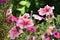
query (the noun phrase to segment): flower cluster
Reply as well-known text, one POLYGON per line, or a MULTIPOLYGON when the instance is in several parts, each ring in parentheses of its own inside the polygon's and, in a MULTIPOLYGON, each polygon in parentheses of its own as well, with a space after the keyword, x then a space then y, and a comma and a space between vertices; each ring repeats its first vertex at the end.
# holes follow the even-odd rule
POLYGON ((33 13, 33 17, 38 20, 41 21, 42 20, 46 20, 48 22, 52 22, 52 21, 54 17, 53 11, 54 7, 55 6, 51 7, 47 5, 43 8, 41 8, 38 10, 39 14, 40 15, 34 14, 33 13), (45 16, 45 17, 44 18, 44 16, 45 16))
MULTIPOLYGON (((30 32, 30 35, 26 37, 26 40, 36 40, 36 36, 34 36, 36 35, 38 31, 37 30, 41 27, 37 27, 41 24, 37 25, 35 25, 35 22, 33 21, 36 21, 30 18, 31 16, 35 18, 33 19, 40 20, 38 21, 45 20, 48 24, 48 22, 52 22, 54 18, 54 16, 53 11, 54 7, 55 6, 51 7, 47 5, 43 8, 41 8, 38 10, 39 14, 40 15, 34 14, 30 16, 29 13, 25 13, 25 14, 18 18, 12 15, 12 9, 8 9, 6 12, 6 16, 8 20, 7 21, 8 24, 12 23, 11 22, 15 23, 14 27, 10 29, 12 30, 9 31, 10 37, 12 39, 14 39, 23 33, 24 33, 24 28, 26 32, 27 31, 29 34, 30 32), (32 36, 31 37, 31 32, 33 34, 35 34, 32 36), (45 16, 45 17, 44 18, 44 16, 45 16)), ((49 27, 43 35, 41 35, 42 40, 52 40, 50 39, 55 38, 59 39, 60 37, 60 32, 59 34, 55 26, 53 25, 54 26, 49 26, 49 27)))
POLYGON ((55 38, 59 39, 60 38, 60 34, 55 27, 56 26, 51 26, 47 29, 46 34, 45 32, 42 36, 41 34, 42 40, 51 40, 53 38, 54 39, 55 38))
POLYGON ((36 28, 33 23, 31 19, 28 18, 30 17, 28 13, 26 13, 22 16, 18 18, 17 18, 10 13, 12 13, 11 9, 8 9, 6 13, 7 18, 9 23, 12 22, 16 23, 16 25, 9 31, 10 35, 11 40, 12 39, 15 39, 17 37, 22 33, 23 33, 23 29, 25 29, 29 32, 36 32, 36 28))

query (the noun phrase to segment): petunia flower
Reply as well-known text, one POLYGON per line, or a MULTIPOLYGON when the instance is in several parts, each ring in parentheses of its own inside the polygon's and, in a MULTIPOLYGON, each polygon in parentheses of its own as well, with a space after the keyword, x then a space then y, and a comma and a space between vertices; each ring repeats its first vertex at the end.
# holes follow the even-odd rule
POLYGON ((10 15, 12 13, 12 9, 7 9, 6 14, 6 16, 10 15))
POLYGON ((7 19, 10 20, 11 18, 11 16, 8 16, 7 19))
POLYGON ((11 24, 10 20, 7 20, 7 25, 11 24))
POLYGON ((60 38, 60 33, 56 32, 53 36, 56 38, 60 38))
POLYGON ((0 3, 6 3, 7 0, 0 0, 0 3))
POLYGON ((28 27, 27 30, 29 32, 36 32, 37 28, 34 26, 30 27, 28 27))
POLYGON ((7 19, 7 24, 9 25, 11 22, 11 16, 8 16, 7 19))
POLYGON ((49 13, 51 14, 47 15, 48 17, 53 18, 54 18, 54 14, 53 13, 49 13))
POLYGON ((22 33, 24 32, 20 29, 20 27, 15 26, 8 32, 10 33, 10 37, 11 39, 15 39, 17 37, 22 33))
POLYGON ((43 15, 41 16, 46 15, 45 10, 44 8, 40 8, 38 11, 40 16, 41 15, 43 15))
POLYGON ((14 16, 8 16, 8 20, 13 21, 11 22, 16 22, 17 24, 18 19, 14 16))
POLYGON ((52 13, 48 15, 47 14, 46 21, 51 23, 54 19, 55 18, 53 13, 52 13))
POLYGON ((40 8, 38 11, 40 16, 41 14, 42 16, 45 15, 49 15, 49 13, 53 13, 54 6, 52 7, 51 7, 47 5, 43 8, 40 8))
POLYGON ((19 25, 21 29, 22 27, 22 29, 25 28, 30 27, 34 25, 32 21, 33 20, 27 19, 22 18, 24 19, 19 19, 17 23, 18 27, 19 25))
POLYGON ((16 22, 16 24, 18 20, 15 16, 11 16, 13 17, 11 18, 12 22, 16 22))
POLYGON ((47 38, 46 39, 46 40, 50 40, 50 37, 49 37, 47 38))
POLYGON ((38 16, 40 15, 33 14, 33 17, 38 20, 44 20, 44 17, 38 16))
POLYGON ((21 17, 24 18, 28 19, 30 17, 28 13, 26 13, 21 17))
POLYGON ((45 34, 41 35, 42 40, 51 40, 49 35, 48 34, 45 34))
POLYGON ((36 40, 36 36, 34 36, 33 35, 32 40, 36 40))
POLYGON ((32 36, 28 35, 26 39, 27 40, 36 40, 36 36, 32 36))
POLYGON ((57 32, 57 28, 56 30, 55 26, 51 26, 47 29, 47 33, 51 35, 52 35, 57 32))
POLYGON ((19 20, 26 19, 29 19, 30 15, 27 13, 26 12, 23 16, 19 17, 18 21, 19 20))

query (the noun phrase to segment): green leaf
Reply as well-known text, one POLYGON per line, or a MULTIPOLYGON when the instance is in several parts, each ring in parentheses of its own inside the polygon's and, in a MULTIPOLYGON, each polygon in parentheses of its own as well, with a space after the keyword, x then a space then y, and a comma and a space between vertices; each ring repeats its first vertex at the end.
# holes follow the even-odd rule
POLYGON ((26 13, 25 12, 25 7, 21 7, 23 8, 17 8, 17 11, 18 9, 21 13, 22 14, 26 13))
POLYGON ((19 4, 27 7, 28 9, 30 6, 30 2, 28 1, 21 1, 19 4))
POLYGON ((27 8, 31 7, 30 6, 30 2, 27 2, 26 5, 27 8))
POLYGON ((42 22, 40 26, 44 27, 42 26, 44 26, 44 21, 43 24, 42 22))
POLYGON ((12 3, 10 6, 10 9, 12 9, 13 5, 12 3))
POLYGON ((26 5, 26 1, 22 1, 18 4, 25 5, 26 5))

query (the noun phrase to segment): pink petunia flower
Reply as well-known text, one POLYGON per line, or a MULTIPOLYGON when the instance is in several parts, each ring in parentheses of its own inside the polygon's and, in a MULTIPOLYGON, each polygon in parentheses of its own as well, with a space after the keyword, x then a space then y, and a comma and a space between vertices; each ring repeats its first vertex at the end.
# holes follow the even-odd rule
POLYGON ((11 24, 10 20, 7 20, 7 25, 10 25, 11 24))
POLYGON ((21 27, 17 27, 15 26, 8 32, 10 33, 10 37, 11 39, 15 39, 17 37, 22 33, 24 32, 19 28, 21 27))
POLYGON ((41 35, 42 40, 50 40, 50 36, 48 34, 45 34, 41 35))
POLYGON ((21 17, 23 18, 27 18, 28 19, 30 17, 28 13, 26 13, 21 17))
POLYGON ((55 39, 56 38, 60 38, 60 32, 59 34, 58 32, 54 34, 55 39))
POLYGON ((51 26, 47 29, 47 33, 51 35, 52 35, 57 32, 57 28, 56 30, 55 26, 51 26))
POLYGON ((33 35, 32 40, 36 40, 36 36, 34 36, 33 35))
POLYGON ((32 36, 28 35, 26 39, 27 40, 36 40, 36 36, 32 36))
POLYGON ((34 25, 32 21, 33 20, 27 19, 19 19, 17 23, 18 27, 19 25, 21 29, 22 27, 22 29, 25 28, 30 27, 34 25))
POLYGON ((50 40, 50 37, 47 37, 46 40, 50 40))
POLYGON ((11 16, 13 17, 11 18, 12 22, 16 22, 16 24, 18 20, 15 16, 11 16))
POLYGON ((6 14, 6 16, 10 15, 12 13, 12 9, 7 9, 6 14))
POLYGON ((53 13, 53 11, 54 7, 51 7, 47 5, 43 8, 41 8, 38 10, 39 14, 43 16, 44 15, 49 15, 49 13, 53 13))
POLYGON ((7 19, 10 20, 11 18, 11 16, 8 16, 7 19))
POLYGON ((17 24, 18 19, 14 16, 8 16, 8 20, 13 21, 11 22, 16 22, 17 24))
POLYGON ((49 13, 51 14, 47 15, 48 17, 53 18, 54 18, 54 14, 53 13, 49 13))
POLYGON ((28 19, 30 17, 28 13, 25 13, 23 16, 19 17, 19 20, 26 19, 28 19))
POLYGON ((30 27, 28 27, 27 30, 29 32, 36 32, 37 28, 34 26, 30 27))
POLYGON ((44 18, 38 15, 34 14, 33 13, 33 17, 36 19, 40 20, 44 20, 44 18))
POLYGON ((0 0, 0 3, 6 3, 8 1, 6 0, 0 0))

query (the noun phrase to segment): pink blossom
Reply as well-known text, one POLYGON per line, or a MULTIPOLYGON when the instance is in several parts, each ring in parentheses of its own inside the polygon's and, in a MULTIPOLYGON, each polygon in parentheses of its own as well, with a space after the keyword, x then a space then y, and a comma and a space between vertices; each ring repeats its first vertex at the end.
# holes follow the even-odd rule
POLYGON ((26 13, 21 17, 23 18, 27 18, 28 19, 30 17, 28 13, 26 13))
POLYGON ((6 16, 10 15, 12 13, 12 9, 7 9, 6 14, 6 16))
POLYGON ((51 35, 52 35, 57 32, 57 28, 56 30, 55 26, 51 26, 47 29, 47 33, 51 35))
POLYGON ((43 8, 41 8, 38 10, 39 14, 43 16, 44 15, 49 15, 49 13, 53 13, 53 11, 54 7, 51 7, 47 5, 43 8))
POLYGON ((17 23, 18 26, 20 26, 20 28, 23 28, 21 29, 33 26, 33 24, 32 20, 28 19, 19 19, 17 23))
POLYGON ((51 14, 47 15, 48 17, 53 18, 54 18, 54 14, 53 13, 49 13, 51 14))
POLYGON ((30 27, 28 27, 27 30, 29 32, 36 32, 37 28, 34 26, 30 27))
POLYGON ((15 39, 17 37, 22 33, 24 32, 18 27, 14 26, 9 32, 10 33, 10 37, 11 39, 15 39))
POLYGON ((31 35, 27 36, 26 40, 36 40, 36 36, 29 36, 31 35))
POLYGON ((13 15, 11 19, 13 22, 17 22, 19 20, 14 16, 13 15))
POLYGON ((19 20, 14 16, 8 16, 8 20, 12 21, 13 22, 17 22, 19 20))
POLYGON ((24 15, 19 18, 19 20, 26 19, 28 19, 30 17, 28 13, 25 13, 24 15))
POLYGON ((9 25, 11 23, 10 18, 11 20, 11 16, 8 16, 7 19, 7 24, 9 25))
POLYGON ((47 37, 46 40, 50 40, 50 37, 47 37))
POLYGON ((0 0, 0 3, 6 3, 8 1, 6 0, 0 0))
POLYGON ((11 18, 11 16, 8 16, 7 19, 10 20, 11 18))
POLYGON ((10 20, 7 20, 7 25, 11 24, 10 20))
POLYGON ((36 40, 36 36, 34 36, 33 35, 32 40, 36 40))
POLYGON ((42 36, 41 34, 42 40, 50 40, 50 36, 47 34, 43 34, 42 36))
POLYGON ((60 32, 59 34, 58 32, 54 34, 55 39, 56 38, 60 38, 60 32))
POLYGON ((44 20, 44 18, 38 15, 34 14, 33 17, 36 19, 40 20, 44 20))

